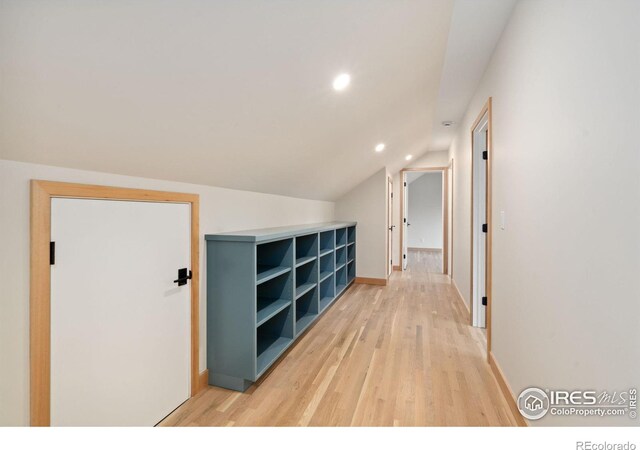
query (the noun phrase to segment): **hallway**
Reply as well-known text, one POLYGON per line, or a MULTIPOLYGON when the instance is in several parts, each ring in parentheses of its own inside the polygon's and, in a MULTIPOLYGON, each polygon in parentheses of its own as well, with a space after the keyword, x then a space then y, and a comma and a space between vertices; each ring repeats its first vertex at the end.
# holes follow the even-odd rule
POLYGON ((468 313, 446 276, 431 272, 430 259, 417 258, 405 273, 394 272, 387 287, 358 284, 349 289, 279 362, 270 373, 243 393, 210 387, 185 403, 163 421, 161 426, 297 426, 443 426, 516 425, 486 361, 484 338, 481 331, 470 327, 468 313))

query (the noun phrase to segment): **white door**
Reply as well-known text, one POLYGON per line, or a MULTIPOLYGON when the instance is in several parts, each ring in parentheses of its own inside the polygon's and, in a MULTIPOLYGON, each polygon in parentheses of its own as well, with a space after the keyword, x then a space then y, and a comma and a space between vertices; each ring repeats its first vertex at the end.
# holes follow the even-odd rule
POLYGON ((407 249, 408 237, 408 191, 406 179, 406 174, 403 173, 402 180, 401 180, 403 192, 403 213, 404 217, 402 219, 403 234, 402 245, 402 266, 403 270, 406 270, 408 261, 407 249))
POLYGON ((486 308, 482 300, 486 295, 486 237, 487 233, 483 230, 483 226, 488 223, 486 212, 487 203, 486 199, 487 191, 486 187, 487 179, 487 161, 483 158, 483 154, 487 149, 488 116, 484 116, 474 131, 473 148, 474 203, 473 207, 474 215, 473 225, 474 245, 474 251, 473 302, 473 326, 486 328, 486 308))
POLYGON ((394 227, 393 220, 393 182, 389 177, 388 182, 388 218, 387 216, 388 234, 387 238, 388 240, 388 276, 392 275, 393 267, 393 231, 394 227))
POLYGON ((55 245, 55 260, 51 268, 51 426, 153 426, 190 396, 190 283, 179 287, 175 282, 179 268, 190 268, 190 204, 183 204, 77 199, 51 199, 51 235, 55 245))

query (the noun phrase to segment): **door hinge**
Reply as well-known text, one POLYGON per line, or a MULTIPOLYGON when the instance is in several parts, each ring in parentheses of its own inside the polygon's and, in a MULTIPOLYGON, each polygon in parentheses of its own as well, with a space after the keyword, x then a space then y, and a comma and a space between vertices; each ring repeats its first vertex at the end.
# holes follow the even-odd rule
POLYGON ((486 224, 482 224, 482 231, 483 233, 487 233, 488 231, 488 225, 486 224))
POLYGON ((391 195, 391 198, 393 198, 393 192, 389 195, 391 195))
POLYGON ((50 265, 54 265, 55 263, 55 243, 56 242, 52 241, 50 243, 50 265))
POLYGON ((484 150, 482 154, 482 158, 483 160, 487 160, 488 158, 488 151, 484 150))
POLYGON ((407 185, 407 184, 405 181, 404 184, 405 188, 407 185))
POLYGON ((487 306, 487 297, 485 296, 483 297, 482 298, 482 304, 483 306, 487 306))
POLYGON ((407 219, 405 217, 403 220, 404 223, 407 223, 407 219))
POLYGON ((406 254, 403 254, 403 259, 406 259, 406 254))

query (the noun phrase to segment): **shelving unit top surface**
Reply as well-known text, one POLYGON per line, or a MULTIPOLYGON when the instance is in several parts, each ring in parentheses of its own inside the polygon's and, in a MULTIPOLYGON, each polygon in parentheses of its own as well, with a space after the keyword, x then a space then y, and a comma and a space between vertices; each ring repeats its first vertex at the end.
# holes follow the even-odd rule
POLYGON ((252 242, 260 243, 295 236, 302 236, 308 234, 355 226, 358 222, 335 222, 328 222, 312 224, 258 229, 204 235, 206 241, 229 241, 252 242))

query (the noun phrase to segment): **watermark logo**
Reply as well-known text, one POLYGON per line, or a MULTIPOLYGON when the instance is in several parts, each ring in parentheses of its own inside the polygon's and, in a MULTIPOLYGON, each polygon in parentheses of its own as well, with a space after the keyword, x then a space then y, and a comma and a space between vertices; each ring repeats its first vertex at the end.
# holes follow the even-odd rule
POLYGON ((637 419, 637 389, 633 388, 626 391, 606 391, 598 392, 594 390, 553 390, 530 387, 521 392, 517 400, 517 405, 522 416, 530 420, 538 420, 548 414, 558 416, 576 415, 585 417, 590 416, 627 416, 632 419, 637 419))
POLYGON ((526 418, 532 420, 536 420, 540 419, 546 415, 550 406, 550 400, 547 394, 542 390, 535 387, 524 389, 520 395, 517 402, 520 413, 526 418))

